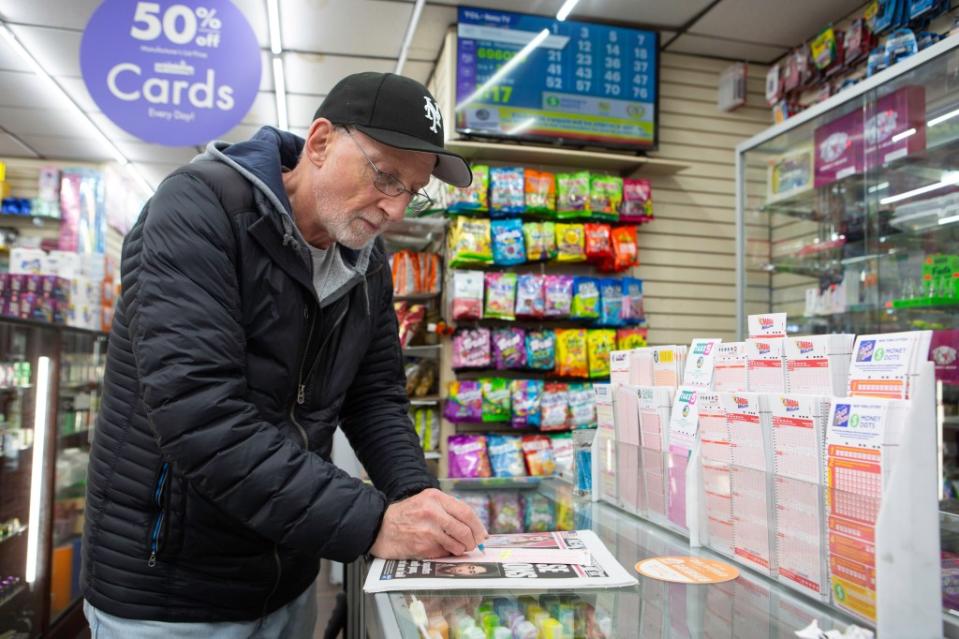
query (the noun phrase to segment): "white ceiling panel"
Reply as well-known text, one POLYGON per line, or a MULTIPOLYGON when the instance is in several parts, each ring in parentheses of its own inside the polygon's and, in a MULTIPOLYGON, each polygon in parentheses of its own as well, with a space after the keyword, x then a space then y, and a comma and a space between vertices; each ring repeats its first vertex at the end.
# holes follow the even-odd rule
POLYGON ((116 125, 106 115, 101 112, 88 112, 87 115, 104 133, 109 139, 115 142, 119 141, 132 142, 141 142, 139 138, 116 125))
POLYGON ((16 53, 12 49, 4 43, 0 43, 4 45, 0 47, 0 70, 18 71, 28 73, 33 73, 32 68, 16 53))
POLYGON ((42 25, 82 30, 96 7, 100 4, 101 0, 0 0, 0 15, 9 22, 42 25))
MULTIPOLYGON (((57 108, 62 102, 62 98, 37 75, 16 72, 0 71, 0 106, 22 107, 39 109, 48 108, 57 108)), ((62 108, 68 108, 64 104, 62 108)))
POLYGON ((261 78, 259 88, 260 91, 274 91, 274 84, 272 64, 272 55, 269 50, 261 51, 261 78))
POLYGON ((61 86, 85 112, 98 112, 99 108, 94 101, 87 89, 83 79, 78 77, 61 77, 56 79, 61 86))
POLYGON ((314 54, 286 53, 284 57, 288 92, 295 93, 326 95, 339 80, 348 75, 366 71, 391 72, 395 66, 394 61, 365 58, 314 54))
POLYGON ((669 45, 665 52, 694 54, 720 57, 766 63, 770 62, 784 55, 788 50, 784 48, 732 41, 691 34, 684 34, 669 45))
POLYGON ((438 56, 448 29, 457 22, 457 12, 455 7, 447 6, 426 5, 421 13, 420 20, 408 53, 408 59, 434 61, 438 56))
POLYGON ((48 158, 84 161, 106 161, 115 159, 109 151, 100 144, 91 144, 91 140, 72 137, 34 136, 24 136, 23 140, 41 155, 48 158))
POLYGON ((290 127, 303 127, 308 128, 313 120, 313 116, 323 100, 323 96, 296 94, 288 95, 288 111, 290 127))
POLYGON ((136 162, 136 167, 153 186, 155 187, 173 171, 180 167, 183 163, 179 162, 175 163, 158 163, 136 162))
POLYGON ((433 62, 407 61, 403 70, 402 75, 415 79, 425 85, 433 68, 433 62))
POLYGON ((12 26, 11 28, 19 40, 33 55, 48 73, 54 76, 68 76, 81 77, 79 54, 80 50, 81 33, 76 31, 38 27, 12 26))
MULTIPOLYGON (((678 27, 684 24, 709 5, 712 0, 660 0, 655 2, 632 0, 580 0, 570 16, 570 20, 583 19, 594 21, 614 21, 618 23, 632 23, 640 25, 649 25, 678 27)), ((548 16, 554 16, 563 3, 563 0, 532 0, 523 4, 520 9, 514 0, 484 0, 478 4, 486 8, 548 16)), ((431 0, 439 4, 454 5, 461 4, 460 0, 431 0)))
POLYGON ((260 92, 257 95, 250 109, 244 117, 241 123, 256 126, 261 126, 266 124, 275 125, 277 119, 275 98, 275 94, 271 92, 260 92))
POLYGON ((842 18, 863 5, 863 0, 807 0, 800 2, 777 1, 774 8, 768 0, 723 0, 690 29, 690 33, 728 38, 749 42, 792 47, 811 38, 826 25, 842 18))
POLYGON ((35 158, 37 155, 25 147, 16 140, 5 133, 0 132, 0 155, 10 157, 20 157, 35 158))
MULTIPOLYGON (((261 48, 269 48, 269 29, 266 5, 266 0, 233 0, 234 4, 238 6, 250 24, 256 34, 258 42, 261 48)), ((283 6, 302 3, 304 0, 280 0, 281 10, 283 6)))
POLYGON ((291 127, 289 131, 300 137, 304 138, 308 135, 309 129, 300 127, 291 127))
POLYGON ((92 139, 96 139, 96 135, 92 128, 73 112, 63 109, 46 109, 7 107, 0 107, 0 125, 8 131, 20 137, 34 135, 61 136, 92 139))
POLYGON ((144 162, 174 164, 182 164, 190 161, 198 153, 194 147, 172 147, 138 142, 118 141, 114 143, 129 160, 137 162, 144 162))
POLYGON ((413 4, 376 0, 341 0, 311 1, 298 0, 291 2, 280 2, 283 48, 288 49, 329 53, 396 57, 402 44, 402 40, 412 12, 413 4))
MULTIPOLYGON (((252 137, 256 132, 260 130, 261 126, 257 125, 241 124, 225 134, 220 136, 219 139, 231 142, 238 142, 246 140, 252 137)), ((264 123, 266 124, 273 125, 273 123, 264 123)))

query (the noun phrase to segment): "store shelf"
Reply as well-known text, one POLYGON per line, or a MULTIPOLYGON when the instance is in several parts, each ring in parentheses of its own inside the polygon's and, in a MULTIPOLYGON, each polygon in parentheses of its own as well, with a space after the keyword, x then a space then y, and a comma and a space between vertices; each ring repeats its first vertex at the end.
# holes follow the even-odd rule
POLYGON ((408 301, 409 302, 420 302, 429 301, 437 298, 441 295, 440 291, 435 293, 421 293, 405 295, 393 295, 394 302, 408 301))
POLYGON ((13 532, 3 537, 0 537, 0 545, 6 542, 16 538, 23 534, 27 530, 27 526, 21 526, 20 528, 13 532))
POLYGON ((58 386, 61 391, 88 391, 97 390, 100 386, 102 382, 92 381, 91 382, 67 384, 62 383, 58 386))
POLYGON ((10 214, 0 214, 0 225, 21 223, 28 223, 40 227, 48 225, 60 225, 61 219, 47 216, 22 215, 10 214))
POLYGON ((533 489, 538 487, 546 477, 531 477, 495 478, 449 478, 454 490, 478 490, 501 489, 533 489))
POLYGON ((686 163, 615 151, 589 151, 553 146, 522 145, 466 140, 451 140, 446 143, 446 148, 470 160, 477 161, 488 161, 528 165, 554 165, 628 173, 638 169, 643 174, 669 175, 682 171, 692 166, 686 163))
POLYGON ((444 400, 438 395, 428 395, 430 396, 418 397, 412 397, 409 399, 411 406, 431 406, 439 404, 444 400))
POLYGON ((403 357, 415 357, 435 359, 439 357, 439 352, 442 347, 439 343, 434 345, 407 346, 402 349, 403 357))
POLYGON ((526 427, 518 428, 514 427, 508 422, 457 422, 454 424, 458 433, 482 433, 511 434, 543 434, 547 435, 555 433, 561 433, 572 432, 573 429, 568 427, 560 430, 545 430, 535 427, 526 427))
POLYGON ((0 387, 0 392, 20 392, 31 389, 33 385, 24 385, 22 386, 8 386, 0 387))
POLYGON ((2 609, 7 605, 14 601, 19 595, 27 590, 26 584, 20 584, 7 594, 0 596, 0 609, 2 609))
POLYGON ((577 383, 608 383, 610 376, 591 378, 565 377, 557 375, 552 371, 483 369, 454 369, 454 373, 458 379, 475 379, 493 377, 501 377, 513 379, 542 379, 548 382, 577 383))
POLYGON ((84 430, 66 434, 64 434, 59 437, 60 448, 77 448, 89 445, 90 439, 90 430, 84 430))

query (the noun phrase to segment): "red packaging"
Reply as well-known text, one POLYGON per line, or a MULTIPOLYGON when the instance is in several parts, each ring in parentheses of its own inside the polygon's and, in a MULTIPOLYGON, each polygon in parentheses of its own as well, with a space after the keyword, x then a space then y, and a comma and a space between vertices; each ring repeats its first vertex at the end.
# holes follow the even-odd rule
POLYGON ((598 263, 613 258, 613 250, 611 240, 611 226, 607 224, 586 223, 585 226, 585 240, 587 261, 598 263))
POLYGON ((545 435, 527 435, 522 437, 522 448, 529 476, 552 476, 555 472, 555 460, 552 451, 551 439, 545 435))
POLYGON ((611 238, 614 257, 599 263, 599 269, 608 272, 621 272, 638 265, 638 247, 637 230, 635 226, 621 226, 612 230, 611 238))

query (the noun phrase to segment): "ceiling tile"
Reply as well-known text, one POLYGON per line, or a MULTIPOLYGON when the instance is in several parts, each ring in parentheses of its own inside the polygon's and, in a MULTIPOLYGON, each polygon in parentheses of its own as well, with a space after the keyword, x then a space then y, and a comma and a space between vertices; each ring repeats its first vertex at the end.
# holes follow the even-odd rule
POLYGON ((304 138, 308 135, 309 129, 300 127, 291 127, 290 132, 302 138, 304 138))
MULTIPOLYGON (((58 104, 62 103, 62 98, 38 76, 33 74, 4 71, 0 71, 0 106, 24 107, 29 108, 57 108, 58 104)), ((67 104, 62 106, 67 109, 67 104)))
POLYGON ((807 0, 801 3, 791 2, 777 2, 774 10, 770 10, 770 2, 766 0, 723 0, 692 27, 690 33, 729 38, 744 41, 791 48, 815 36, 824 26, 842 18, 863 5, 863 0, 807 0))
POLYGON ((284 56, 288 92, 321 95, 326 95, 339 80, 350 74, 366 71, 391 72, 395 67, 395 61, 366 58, 311 54, 288 53, 284 56))
POLYGON ((101 112, 87 112, 87 116, 100 128, 109 139, 113 141, 140 142, 141 140, 133 134, 126 131, 115 124, 106 115, 101 112))
MULTIPOLYGON (((261 125, 241 124, 225 134, 221 135, 218 139, 230 142, 238 142, 246 140, 252 137, 256 132, 260 130, 261 125)), ((272 125, 272 123, 263 123, 268 125, 272 125)))
POLYGON ((4 42, 0 44, 0 70, 16 71, 30 73, 34 72, 32 69, 14 50, 4 42))
POLYGON ((403 70, 403 75, 414 79, 425 85, 432 71, 434 66, 433 62, 407 61, 403 70))
MULTIPOLYGON (((256 34, 258 42, 261 48, 269 48, 269 26, 266 6, 267 4, 266 0, 233 0, 233 3, 238 6, 250 24, 256 34)), ((281 0, 279 3, 282 7, 288 4, 292 5, 303 0, 281 0)))
POLYGON ((0 0, 0 14, 7 22, 42 25, 80 30, 84 28, 95 8, 100 4, 101 0, 70 0, 66 3, 62 0, 0 0))
POLYGON ((434 61, 438 56, 449 28, 456 25, 457 17, 456 7, 447 6, 426 5, 421 13, 420 20, 408 53, 408 58, 415 60, 427 60, 434 61))
POLYGON ((323 96, 298 94, 287 95, 288 112, 290 127, 309 127, 313 120, 313 116, 323 100, 323 96))
POLYGON ((274 84, 272 64, 272 55, 269 50, 261 51, 261 78, 259 88, 260 91, 274 91, 274 84))
POLYGON ((0 124, 6 130, 20 137, 35 135, 59 136, 96 139, 96 133, 76 116, 74 112, 63 109, 45 109, 14 107, 0 107, 0 124))
POLYGON ((9 135, 0 132, 0 155, 8 157, 20 157, 35 158, 37 155, 9 135))
POLYGON ((719 57, 764 63, 768 63, 786 53, 788 49, 754 44, 731 41, 690 34, 684 34, 669 45, 665 51, 675 53, 685 53, 719 57))
POLYGON ((329 53, 397 57, 403 38, 414 4, 379 0, 313 1, 297 0, 293 2, 283 2, 280 7, 283 48, 288 49, 329 53))
POLYGON ((184 164, 179 162, 173 163, 135 162, 136 167, 144 176, 151 185, 155 188, 172 172, 184 164))
MULTIPOLYGON (((612 18, 618 23, 630 23, 640 25, 652 25, 664 27, 677 27, 683 25, 708 6, 712 0, 671 0, 667 2, 639 2, 635 0, 580 0, 570 16, 570 20, 585 19, 596 21, 608 21, 612 18)), ((563 0, 531 0, 524 4, 521 13, 549 16, 554 16, 563 3, 563 0)), ((516 0, 483 0, 482 4, 484 8, 508 11, 516 11, 516 0)), ((460 5, 460 0, 430 0, 438 4, 453 5, 460 5)))
POLYGON ((110 151, 98 144, 90 144, 91 140, 71 137, 37 136, 24 136, 23 140, 44 157, 71 160, 94 162, 106 161, 114 159, 110 151))
POLYGON ((174 164, 174 163, 183 164, 188 162, 198 153, 194 147, 174 147, 136 142, 121 141, 117 140, 115 144, 129 160, 137 162, 148 162, 174 164))
POLYGON ((53 76, 66 76, 77 77, 81 76, 79 57, 81 36, 80 32, 61 29, 40 27, 12 26, 11 28, 24 47, 28 49, 46 71, 53 76))
POLYGON ((60 77, 55 79, 74 101, 86 112, 96 112, 100 110, 98 105, 94 101, 86 87, 84 80, 78 77, 60 77))
POLYGON ((271 92, 260 92, 257 95, 250 109, 244 117, 241 123, 254 126, 275 125, 277 119, 275 98, 275 94, 271 92))

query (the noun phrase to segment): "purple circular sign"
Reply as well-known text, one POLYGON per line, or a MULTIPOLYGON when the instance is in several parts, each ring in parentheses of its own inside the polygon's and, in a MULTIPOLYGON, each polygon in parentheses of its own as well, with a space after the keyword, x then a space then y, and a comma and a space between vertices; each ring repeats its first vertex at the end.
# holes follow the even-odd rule
POLYGON ((84 31, 80 54, 81 69, 87 87, 95 102, 110 119, 123 129, 148 142, 170 146, 182 146, 202 144, 223 134, 239 124, 249 110, 258 91, 261 74, 260 50, 254 31, 240 10, 229 0, 163 0, 153 1, 105 0, 95 11, 84 31))

